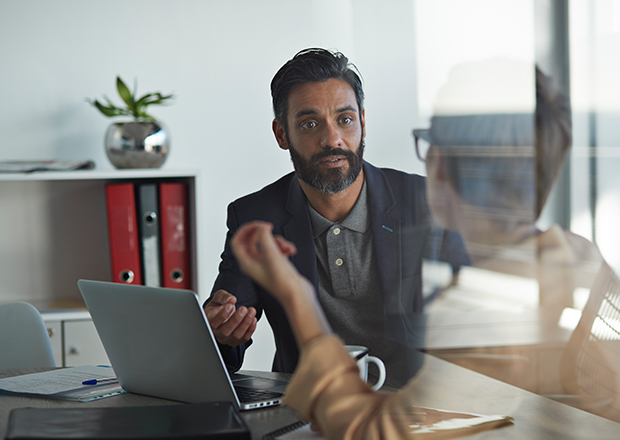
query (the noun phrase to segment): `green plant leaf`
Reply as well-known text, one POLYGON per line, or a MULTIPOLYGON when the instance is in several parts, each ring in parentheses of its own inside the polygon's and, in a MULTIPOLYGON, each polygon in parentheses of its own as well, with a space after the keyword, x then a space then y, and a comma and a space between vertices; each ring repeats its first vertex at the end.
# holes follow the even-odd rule
POLYGON ((106 101, 108 105, 108 106, 116 108, 116 107, 107 96, 108 95, 105 95, 103 96, 106 101))
POLYGON ((117 76, 117 89, 120 96, 126 104, 129 110, 133 113, 135 113, 135 104, 132 93, 119 76, 117 76))
POLYGON ((155 98, 150 100, 147 105, 154 104, 164 104, 164 102, 165 100, 173 98, 173 95, 163 96, 159 93, 155 93, 157 94, 154 94, 155 98))
POLYGON ((142 112, 140 116, 142 118, 151 120, 155 121, 158 120, 154 117, 144 112, 142 112))
POLYGON ((106 116, 108 117, 112 117, 117 115, 117 109, 114 107, 107 107, 103 105, 96 100, 90 103, 95 106, 98 110, 106 116))
POLYGON ((135 109, 138 114, 140 114, 142 110, 142 108, 147 106, 150 104, 149 99, 150 98, 155 95, 152 93, 148 93, 138 99, 135 104, 135 109))
POLYGON ((173 94, 167 95, 163 95, 159 92, 153 93, 148 93, 136 100, 137 82, 135 79, 133 94, 118 75, 117 77, 117 90, 127 108, 116 107, 106 95, 103 95, 103 98, 107 104, 107 106, 96 100, 85 99, 103 114, 108 117, 121 116, 131 116, 137 119, 139 118, 151 120, 158 120, 146 112, 146 108, 150 105, 158 105, 167 104, 167 100, 174 98, 173 94))
POLYGON ((161 102, 165 101, 163 100, 174 99, 174 95, 173 94, 167 95, 165 96, 160 93, 157 93, 157 94, 161 101, 161 102))

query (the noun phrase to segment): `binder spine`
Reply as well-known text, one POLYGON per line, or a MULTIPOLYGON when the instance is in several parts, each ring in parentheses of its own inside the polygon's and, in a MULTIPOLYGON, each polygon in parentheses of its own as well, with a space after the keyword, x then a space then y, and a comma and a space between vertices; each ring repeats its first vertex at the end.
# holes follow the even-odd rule
POLYGON ((157 191, 157 184, 139 184, 137 193, 138 199, 138 221, 140 236, 140 245, 144 283, 146 286, 161 287, 160 252, 160 224, 157 191))
POLYGON ((188 196, 187 183, 160 183, 160 192, 161 233, 162 247, 162 283, 164 287, 188 289, 192 289, 191 259, 190 250, 188 196))
POLYGON ((138 230, 136 216, 134 186, 132 183, 106 185, 106 196, 109 238, 112 272, 112 281, 129 284, 142 284, 142 276, 140 264, 140 257, 138 239, 138 230))

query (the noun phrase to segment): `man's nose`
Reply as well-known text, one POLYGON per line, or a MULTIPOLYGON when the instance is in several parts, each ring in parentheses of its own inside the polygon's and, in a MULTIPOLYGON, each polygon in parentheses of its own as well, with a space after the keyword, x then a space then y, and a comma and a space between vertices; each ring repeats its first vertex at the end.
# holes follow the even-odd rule
POLYGON ((341 132, 340 128, 336 124, 332 123, 325 124, 322 139, 321 146, 324 147, 340 148, 343 144, 341 132))

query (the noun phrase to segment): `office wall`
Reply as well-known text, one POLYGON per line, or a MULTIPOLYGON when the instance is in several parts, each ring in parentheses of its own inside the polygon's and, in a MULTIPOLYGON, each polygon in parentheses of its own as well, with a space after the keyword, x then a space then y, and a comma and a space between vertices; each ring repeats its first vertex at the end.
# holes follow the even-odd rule
MULTIPOLYGON (((388 2, 345 0, 317 0, 302 2, 283 0, 198 1, 194 0, 156 1, 0 0, 0 160, 71 159, 93 159, 99 169, 112 169, 103 151, 103 135, 110 121, 85 102, 85 98, 100 98, 104 93, 118 103, 114 79, 118 74, 130 85, 137 78, 139 94, 151 91, 172 92, 177 96, 174 105, 151 109, 169 128, 173 142, 165 169, 199 169, 201 174, 199 193, 199 294, 207 296, 216 273, 225 234, 226 205, 235 198, 258 189, 293 169, 287 152, 278 149, 271 132, 272 117, 269 84, 274 72, 300 49, 315 46, 340 49, 359 67, 365 81, 367 128, 367 158, 375 164, 422 173, 422 167, 414 158, 410 130, 419 125, 416 100, 414 5, 412 0, 392 0, 388 2)), ((270 351, 269 344, 264 349, 254 348, 251 352, 270 351)), ((269 363, 248 365, 269 368, 269 363)))
MULTIPOLYGON (((114 79, 119 74, 131 87, 137 78, 139 94, 156 90, 177 95, 173 106, 154 108, 150 112, 167 124, 172 136, 172 150, 164 169, 196 169, 200 170, 198 246, 199 258, 199 295, 206 297, 215 278, 226 231, 225 220, 227 203, 260 188, 293 169, 287 152, 278 149, 271 132, 272 113, 269 84, 276 70, 300 49, 315 46, 338 49, 348 55, 362 73, 366 95, 367 146, 366 158, 376 165, 423 173, 423 166, 415 157, 410 129, 427 127, 436 90, 443 84, 451 67, 457 63, 500 55, 529 60, 534 56, 533 25, 533 3, 520 0, 432 0, 312 0, 303 2, 292 0, 104 0, 0 0, 0 160, 39 159, 93 159, 99 169, 112 169, 103 151, 103 136, 110 121, 85 102, 85 98, 100 98, 105 94, 118 103, 114 79)), ((269 368, 273 348, 268 327, 263 319, 248 368, 269 368)))

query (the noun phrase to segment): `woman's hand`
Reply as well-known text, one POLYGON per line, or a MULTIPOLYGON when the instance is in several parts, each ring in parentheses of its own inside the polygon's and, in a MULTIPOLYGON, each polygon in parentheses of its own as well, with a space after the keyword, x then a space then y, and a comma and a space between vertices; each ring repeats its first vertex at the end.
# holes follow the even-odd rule
POLYGON ((303 282, 301 276, 288 258, 296 253, 295 245, 282 237, 272 235, 273 226, 268 222, 255 221, 241 226, 232 239, 232 247, 233 251, 242 271, 282 301, 286 300, 299 286, 303 282))
POLYGON ((232 250, 242 271, 275 296, 282 305, 286 312, 300 348, 316 337, 331 333, 329 325, 317 300, 312 284, 300 274, 291 262, 288 257, 296 253, 296 246, 282 237, 272 235, 273 226, 269 223, 257 221, 242 225, 236 232, 232 240, 232 250))

